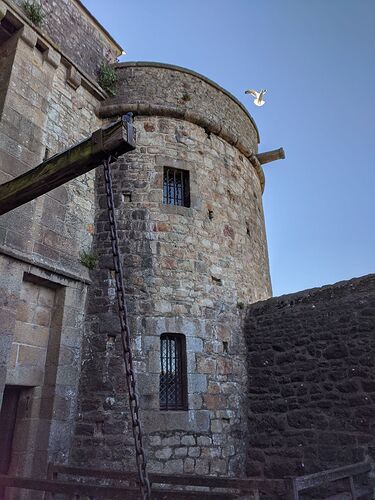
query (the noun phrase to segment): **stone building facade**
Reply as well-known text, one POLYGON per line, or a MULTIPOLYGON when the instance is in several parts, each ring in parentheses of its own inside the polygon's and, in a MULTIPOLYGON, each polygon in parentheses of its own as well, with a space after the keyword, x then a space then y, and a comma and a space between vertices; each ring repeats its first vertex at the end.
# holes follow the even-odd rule
MULTIPOLYGON (((133 113, 137 148, 113 163, 115 204, 125 271, 127 300, 149 470, 192 474, 247 475, 272 478, 374 457, 373 432, 375 428, 373 363, 374 307, 373 277, 281 298, 272 298, 262 203, 264 175, 256 156, 259 139, 256 125, 242 104, 226 91, 203 76, 183 68, 157 63, 115 63, 118 80, 116 96, 110 98, 96 82, 98 68, 105 61, 113 63, 122 50, 78 0, 43 1, 45 18, 40 28, 31 23, 22 9, 22 0, 0 0, 0 184, 20 175, 46 158, 90 136, 95 130, 126 113, 133 113), (75 37, 64 36, 74 28, 75 37)), ((99 168, 7 214, 0 216, 0 425, 7 430, 0 437, 0 471, 43 478, 48 461, 120 469, 133 464, 134 452, 123 368, 103 174, 99 168), (94 252, 99 262, 91 272, 81 264, 81 251, 94 252)))
MULTIPOLYGON (((130 316, 149 466, 153 471, 209 474, 243 473, 243 446, 247 423, 242 411, 246 388, 245 347, 241 324, 243 303, 270 297, 271 291, 262 205, 262 177, 251 162, 251 155, 257 151, 257 130, 246 110, 228 93, 202 76, 181 68, 153 63, 124 63, 117 66, 119 80, 116 98, 107 99, 101 106, 100 116, 108 118, 133 110, 137 137, 137 150, 123 156, 114 166, 114 187, 127 286, 130 316), (183 336, 186 353, 187 399, 185 409, 161 409, 161 336, 169 333, 183 336), (186 206, 169 204, 164 198, 166 170, 188 176, 190 199, 186 206)), ((128 413, 124 382, 113 274, 113 266, 103 176, 98 170, 96 188, 98 207, 95 225, 94 250, 100 257, 98 268, 92 274, 93 283, 89 292, 79 414, 73 458, 79 463, 124 467, 132 453, 132 437, 124 418, 128 413), (122 443, 129 444, 127 453, 122 443)))
MULTIPOLYGON (((246 427, 242 403, 246 388, 245 347, 241 326, 244 302, 268 298, 271 292, 262 206, 263 173, 254 156, 259 139, 257 128, 245 108, 224 89, 200 75, 182 68, 150 63, 117 64, 118 85, 116 98, 109 99, 95 81, 100 63, 113 61, 122 51, 78 0, 61 3, 43 2, 44 19, 41 28, 31 23, 21 8, 24 2, 5 0, 0 3, 1 23, 0 166, 1 182, 8 181, 46 158, 89 136, 96 129, 127 112, 133 112, 137 138, 137 150, 119 159, 114 167, 115 190, 142 413, 150 466, 153 470, 222 474, 243 472, 244 439, 246 427), (179 339, 184 378, 183 397, 178 408, 162 409, 160 345, 167 334, 169 347, 179 339), (166 169, 184 176, 189 199, 183 207, 163 201, 166 169), (74 26, 77 37, 64 36, 74 26)), ((75 180, 1 217, 0 223, 2 308, 1 365, 2 414, 13 411, 13 426, 7 434, 13 436, 3 470, 23 475, 43 475, 48 461, 121 468, 133 454, 132 437, 129 429, 127 398, 119 346, 113 272, 102 174, 99 170, 75 180), (100 259, 91 276, 80 261, 80 252, 92 249, 100 259)))
MULTIPOLYGON (((80 263, 80 252, 91 248, 95 211, 94 188, 94 173, 89 173, 1 217, 0 232, 0 398, 2 402, 1 443, 1 471, 23 475, 44 476, 48 460, 66 461, 70 450, 76 414, 77 390, 81 358, 81 341, 87 288, 90 281, 88 270, 80 263)), ((0 182, 6 182, 40 163, 46 157, 61 151, 87 137, 104 123, 94 111, 106 95, 94 79, 98 66, 110 53, 113 61, 122 51, 78 1, 65 2, 63 8, 55 2, 43 2, 46 16, 41 28, 31 23, 20 6, 23 2, 0 1, 0 182), (67 38, 65 30, 71 30, 74 24, 78 38, 67 38), (81 43, 89 32, 92 42, 85 47, 81 43)))

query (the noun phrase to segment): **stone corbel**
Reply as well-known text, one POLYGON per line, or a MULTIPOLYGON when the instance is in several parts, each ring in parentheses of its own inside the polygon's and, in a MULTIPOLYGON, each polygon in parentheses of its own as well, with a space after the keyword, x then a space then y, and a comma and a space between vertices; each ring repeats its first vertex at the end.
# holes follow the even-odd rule
POLYGON ((46 51, 44 55, 44 60, 49 63, 52 67, 56 69, 59 65, 61 60, 61 56, 60 53, 55 50, 51 47, 49 47, 46 51))
POLYGON ((5 16, 7 11, 7 7, 5 3, 1 0, 0 1, 0 22, 5 16))
POLYGON ((37 42, 37 33, 29 26, 25 24, 21 29, 20 32, 20 37, 29 47, 33 48, 36 46, 37 42))
POLYGON ((75 91, 81 84, 81 76, 77 70, 76 69, 76 68, 71 65, 67 69, 67 82, 75 91))

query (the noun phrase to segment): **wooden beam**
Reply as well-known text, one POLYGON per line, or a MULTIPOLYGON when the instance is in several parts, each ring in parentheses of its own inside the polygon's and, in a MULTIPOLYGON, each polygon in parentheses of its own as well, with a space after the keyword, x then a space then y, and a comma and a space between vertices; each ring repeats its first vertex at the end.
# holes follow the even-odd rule
POLYGON ((285 153, 282 147, 278 149, 261 153, 258 153, 256 156, 260 163, 260 164, 264 164, 277 160, 281 159, 285 159, 285 153))
POLYGON ((5 213, 38 197, 75 178, 99 166, 109 154, 120 155, 135 149, 135 136, 132 124, 123 119, 94 132, 91 137, 72 147, 48 159, 33 169, 0 186, 0 215, 5 213))

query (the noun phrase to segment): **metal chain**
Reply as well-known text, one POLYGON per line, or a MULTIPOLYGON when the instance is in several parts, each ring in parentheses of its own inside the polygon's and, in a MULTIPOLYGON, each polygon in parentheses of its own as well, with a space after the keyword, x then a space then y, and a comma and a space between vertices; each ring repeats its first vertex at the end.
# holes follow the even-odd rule
POLYGON ((110 231, 115 272, 117 296, 119 311, 119 317, 121 325, 121 336, 124 356, 124 360, 132 423, 132 427, 136 453, 136 461, 138 472, 142 500, 151 500, 151 490, 146 468, 146 460, 143 445, 143 438, 139 414, 139 405, 138 396, 136 390, 136 384, 135 375, 133 367, 133 359, 130 342, 130 332, 128 324, 128 318, 125 295, 123 271, 119 246, 116 216, 115 215, 112 182, 112 173, 110 164, 111 155, 103 163, 104 169, 105 183, 110 231))

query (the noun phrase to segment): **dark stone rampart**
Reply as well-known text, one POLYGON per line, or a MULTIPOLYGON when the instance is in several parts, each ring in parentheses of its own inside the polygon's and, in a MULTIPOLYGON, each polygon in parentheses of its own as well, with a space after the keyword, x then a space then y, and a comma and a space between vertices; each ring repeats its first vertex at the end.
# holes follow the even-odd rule
POLYGON ((375 455, 375 274, 356 279, 259 302, 249 307, 246 328, 246 338, 248 346, 248 373, 249 377, 248 408, 249 438, 247 474, 273 478, 310 473, 367 459, 373 459, 375 455))

